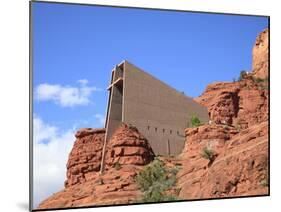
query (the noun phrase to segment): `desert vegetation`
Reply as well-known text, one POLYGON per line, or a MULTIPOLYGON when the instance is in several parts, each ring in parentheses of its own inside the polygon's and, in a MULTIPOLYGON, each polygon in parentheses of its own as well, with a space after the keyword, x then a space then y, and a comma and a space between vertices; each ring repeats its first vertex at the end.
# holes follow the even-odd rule
POLYGON ((114 168, 117 170, 121 169, 121 164, 117 161, 118 162, 114 163, 114 168))
POLYGON ((215 154, 213 150, 209 147, 204 147, 202 150, 201 155, 202 157, 210 161, 213 161, 215 156, 215 154))
POLYGON ((259 89, 263 90, 267 90, 269 86, 269 78, 267 77, 265 78, 253 78, 253 81, 258 85, 259 89))
POLYGON ((173 201, 178 199, 178 197, 167 193, 168 190, 175 186, 176 180, 176 175, 178 171, 178 167, 173 168, 169 168, 165 167, 165 165, 163 161, 158 158, 155 158, 155 160, 147 166, 139 173, 138 174, 135 179, 139 187, 143 193, 142 199, 137 201, 140 202, 154 202, 173 201))
POLYGON ((241 81, 246 78, 247 74, 247 71, 243 70, 240 72, 240 75, 238 79, 238 81, 241 81))
POLYGON ((191 120, 191 127, 198 127, 202 125, 202 124, 199 118, 195 115, 192 116, 190 122, 191 120))

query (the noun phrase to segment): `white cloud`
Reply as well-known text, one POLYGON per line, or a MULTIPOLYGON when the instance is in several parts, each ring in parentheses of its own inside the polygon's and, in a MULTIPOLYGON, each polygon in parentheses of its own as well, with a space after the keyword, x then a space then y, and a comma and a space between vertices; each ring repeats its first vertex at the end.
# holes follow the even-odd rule
POLYGON ((59 190, 63 189, 66 176, 66 165, 68 157, 72 147, 75 140, 74 133, 74 129, 70 129, 65 131, 60 130, 58 127, 50 125, 46 123, 36 115, 34 117, 34 130, 33 161, 33 175, 34 179, 33 183, 34 199, 34 207, 37 207, 40 202, 59 190))
POLYGON ((80 84, 79 85, 78 87, 69 86, 65 86, 57 84, 51 84, 45 83, 38 85, 35 89, 35 98, 39 101, 53 101, 63 107, 71 107, 79 105, 87 105, 91 102, 90 100, 91 94, 95 91, 100 91, 101 89, 92 86, 88 86, 88 80, 84 79, 83 79, 76 81, 80 84))
POLYGON ((105 122, 105 118, 104 115, 99 114, 95 114, 94 116, 98 121, 101 127, 104 127, 105 122))
POLYGON ((33 127, 34 125, 33 131, 34 129, 34 143, 39 144, 44 141, 48 141, 56 136, 57 134, 58 129, 56 127, 48 125, 48 124, 43 123, 43 121, 35 115, 34 114, 33 127))
POLYGON ((76 82, 80 83, 82 85, 87 85, 88 84, 88 80, 86 79, 81 79, 76 82))

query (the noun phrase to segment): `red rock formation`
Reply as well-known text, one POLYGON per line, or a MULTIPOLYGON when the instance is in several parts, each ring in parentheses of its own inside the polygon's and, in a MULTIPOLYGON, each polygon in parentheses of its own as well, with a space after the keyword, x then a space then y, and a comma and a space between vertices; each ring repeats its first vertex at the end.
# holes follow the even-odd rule
POLYGON ((86 181, 95 177, 100 168, 101 158, 101 153, 104 141, 105 129, 98 129, 86 128, 80 130, 75 134, 76 140, 72 149, 69 155, 69 158, 67 164, 67 179, 65 182, 65 187, 71 186, 79 183, 83 183, 86 181))
POLYGON ((209 112, 210 117, 213 123, 209 125, 186 129, 186 144, 183 153, 173 161, 182 165, 182 169, 178 174, 178 185, 181 189, 179 196, 183 199, 193 199, 227 197, 254 195, 264 195, 268 194, 268 100, 268 82, 257 80, 258 78, 265 79, 268 75, 268 30, 264 30, 257 38, 253 51, 253 72, 246 75, 241 81, 229 83, 223 83, 219 82, 208 85, 204 93, 195 100, 207 107, 209 112), (210 160, 203 158, 202 154, 205 147, 211 150, 215 157, 210 160))
POLYGON ((208 108, 209 115, 211 120, 218 124, 222 123, 236 126, 242 129, 246 128, 251 125, 262 122, 268 119, 268 89, 262 84, 257 82, 251 78, 247 78, 241 81, 230 83, 215 83, 208 85, 206 89, 202 95, 195 99, 195 100, 208 108))
POLYGON ((268 122, 267 121, 252 126, 239 132, 231 127, 226 127, 218 125, 212 125, 202 126, 198 128, 186 130, 187 140, 185 151, 174 162, 183 165, 178 175, 178 185, 181 189, 179 196, 183 199, 192 199, 211 198, 256 195, 268 195, 268 122), (208 146, 215 152, 216 157, 212 163, 201 156, 204 147, 208 146))
POLYGON ((67 167, 67 179, 65 185, 65 189, 53 195, 42 202, 39 206, 40 209, 47 208, 70 207, 93 205, 127 204, 137 199, 141 194, 135 182, 134 178, 144 165, 148 164, 153 159, 154 155, 150 146, 146 138, 141 135, 136 128, 122 124, 116 131, 107 145, 106 165, 106 170, 102 175, 99 173, 101 161, 101 154, 104 141, 105 129, 93 129, 89 128, 79 130, 76 134, 77 139, 69 156, 67 167))
POLYGON ((124 165, 117 169, 113 168, 108 170, 102 175, 97 174, 95 178, 84 182, 84 183, 69 186, 62 190, 54 194, 45 200, 39 205, 38 209, 54 208, 77 207, 86 206, 122 204, 127 204, 132 202, 139 198, 141 194, 135 182, 134 178, 137 172, 139 172, 142 167, 140 166, 128 165, 124 165))
POLYGON ((134 165, 145 165, 152 161, 154 154, 146 138, 145 138, 138 132, 137 128, 123 124, 116 130, 116 131, 108 143, 107 147, 106 164, 109 166, 113 166, 118 163, 118 164, 123 165, 127 164, 134 165))
POLYGON ((208 108, 210 119, 217 123, 225 123, 232 124, 233 120, 237 115, 239 108, 239 99, 238 95, 239 89, 239 85, 236 83, 215 83, 208 85, 206 89, 203 94, 199 97, 195 99, 195 100, 208 108))
POLYGON ((230 140, 232 137, 238 133, 238 130, 233 127, 224 125, 220 125, 212 124, 210 125, 206 125, 195 128, 187 128, 185 132, 186 138, 186 143, 183 152, 178 157, 183 158, 187 161, 195 159, 201 158, 201 155, 199 154, 204 147, 208 147, 212 149, 218 154, 225 145, 226 141, 230 140))
POLYGON ((269 31, 270 30, 266 29, 264 31, 259 34, 254 45, 252 53, 253 57, 252 66, 253 72, 253 76, 257 78, 265 78, 268 76, 269 60, 269 31))
POLYGON ((208 108, 210 118, 216 123, 223 123, 238 126, 241 128, 246 128, 251 125, 262 122, 268 119, 268 83, 266 80, 262 82, 257 80, 258 78, 265 79, 268 77, 268 29, 265 29, 257 38, 253 50, 253 72, 248 74, 243 80, 237 82, 227 83, 218 82, 208 85, 202 95, 195 99, 195 100, 208 108))

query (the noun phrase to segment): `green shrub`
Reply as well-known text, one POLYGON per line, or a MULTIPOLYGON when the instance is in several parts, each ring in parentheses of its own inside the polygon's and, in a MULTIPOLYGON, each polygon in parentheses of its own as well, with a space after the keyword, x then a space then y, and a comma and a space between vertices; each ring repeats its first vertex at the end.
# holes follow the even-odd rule
POLYGON ((214 152, 211 148, 205 147, 204 147, 201 154, 202 157, 209 160, 210 161, 212 161, 213 160, 215 155, 214 152))
POLYGON ((174 168, 166 168, 164 164, 164 162, 157 158, 152 162, 152 163, 147 166, 137 175, 135 179, 143 194, 142 200, 139 201, 142 202, 155 202, 170 201, 177 200, 177 197, 170 195, 165 194, 165 191, 169 190, 171 187, 175 185, 176 181, 176 175, 178 171, 178 167, 174 168))
POLYGON ((181 190, 181 188, 176 188, 176 192, 178 196, 179 195, 181 190))
POLYGON ((267 77, 263 78, 254 78, 254 81, 258 86, 260 90, 267 90, 269 85, 269 78, 267 77))
POLYGON ((244 70, 243 69, 240 73, 239 80, 240 81, 244 79, 245 79, 246 75, 247 77, 247 72, 244 70))
POLYGON ((197 127, 203 124, 201 122, 200 120, 197 116, 193 115, 191 118, 191 126, 193 127, 197 127))
POLYGON ((117 161, 118 162, 114 163, 114 166, 113 166, 116 170, 120 170, 121 168, 121 164, 117 161))
POLYGON ((259 78, 255 78, 255 82, 259 84, 260 83, 264 82, 264 79, 259 78))
POLYGON ((264 187, 265 187, 269 186, 269 182, 267 176, 265 179, 260 182, 260 185, 264 187))
POLYGON ((256 78, 253 78, 254 81, 259 84, 260 83, 267 83, 269 79, 268 77, 262 78, 258 78, 260 77, 256 78))

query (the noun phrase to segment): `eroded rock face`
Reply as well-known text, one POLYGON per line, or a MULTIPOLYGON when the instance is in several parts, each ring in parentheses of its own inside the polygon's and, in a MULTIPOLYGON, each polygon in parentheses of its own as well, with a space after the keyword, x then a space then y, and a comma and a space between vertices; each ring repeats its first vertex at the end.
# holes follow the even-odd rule
POLYGON ((221 125, 204 126, 194 129, 185 131, 189 136, 185 150, 176 163, 181 163, 182 168, 178 174, 178 185, 181 189, 179 196, 183 199, 192 199, 211 198, 256 195, 268 195, 268 123, 267 121, 252 126, 247 129, 238 132, 231 127, 222 129, 221 125), (216 154, 216 157, 210 166, 209 161, 200 155, 204 146, 210 146, 210 143, 214 143, 211 147, 216 154))
POLYGON ((268 29, 265 29, 257 38, 253 50, 253 68, 252 73, 248 73, 246 77, 242 80, 237 82, 220 82, 209 84, 201 96, 195 98, 195 100, 208 108, 209 115, 211 120, 218 124, 222 123, 225 124, 238 126, 243 129, 255 124, 262 122, 268 119, 268 83, 266 80, 268 75, 268 29), (265 80, 264 82, 258 82, 257 79, 261 79, 265 80))
POLYGON ((224 125, 220 125, 213 124, 209 125, 204 125, 199 127, 193 128, 187 128, 185 132, 186 140, 185 146, 182 153, 181 153, 179 157, 183 158, 187 161, 196 159, 201 158, 200 154, 203 148, 206 147, 210 148, 216 152, 218 154, 224 147, 226 142, 231 139, 234 135, 238 134, 238 130, 233 127, 224 125))
POLYGON ((136 175, 142 168, 141 166, 126 165, 120 167, 118 170, 114 168, 107 170, 103 175, 97 174, 96 177, 83 183, 73 185, 67 187, 61 191, 54 194, 45 200, 39 205, 38 209, 53 208, 59 208, 88 206, 103 205, 126 204, 130 203, 134 201, 142 195, 136 184, 134 178, 136 175))
POLYGON ((226 124, 235 126, 244 129, 250 126, 264 121, 268 119, 268 88, 262 85, 251 78, 247 78, 241 81, 229 83, 215 83, 208 85, 206 89, 200 97, 194 99, 198 102, 208 108, 210 119, 214 122, 218 124, 226 124))
POLYGON ((253 75, 258 78, 264 78, 268 77, 268 73, 269 63, 268 59, 269 53, 269 33, 268 29, 265 29, 264 31, 259 34, 257 38, 254 46, 252 51, 253 59, 252 63, 253 75))
POLYGON ((106 163, 109 168, 117 164, 124 165, 128 164, 133 165, 145 165, 152 161, 154 157, 154 154, 151 148, 147 139, 138 132, 137 128, 123 124, 116 130, 116 131, 108 143, 107 146, 106 163))
POLYGON ((254 125, 235 136, 228 142, 224 149, 213 164, 201 186, 207 187, 209 185, 206 189, 206 196, 214 195, 215 197, 236 196, 259 195, 268 194, 268 141, 268 124, 267 121, 256 125, 254 125))
POLYGON ((100 175, 101 156, 105 135, 105 129, 94 129, 88 128, 79 130, 76 134, 76 139, 67 164, 67 179, 65 183, 65 189, 51 196, 40 204, 38 208, 51 208, 70 207, 96 205, 127 204, 134 201, 140 197, 141 193, 137 186, 134 178, 140 170, 154 158, 154 155, 147 139, 142 136, 135 127, 122 124, 116 131, 108 142, 106 156, 106 170, 100 175))
POLYGON ((101 157, 102 149, 104 142, 105 133, 105 129, 99 129, 85 128, 81 129, 75 134, 76 140, 72 149, 69 155, 69 158, 67 164, 67 179, 65 182, 65 188, 76 184, 87 182, 86 181, 96 177, 97 172, 100 170, 101 157))
POLYGON ((231 124, 233 123, 233 119, 238 116, 237 115, 239 108, 239 98, 238 94, 240 90, 240 87, 238 83, 224 83, 218 82, 220 83, 213 83, 207 86, 207 87, 203 94, 194 100, 205 106, 208 108, 209 115, 210 119, 216 123, 220 123, 231 124))
POLYGON ((178 174, 178 185, 181 189, 179 196, 183 199, 194 199, 228 197, 255 195, 268 195, 268 109, 268 83, 266 79, 268 76, 268 30, 265 30, 259 35, 253 48, 253 69, 252 73, 248 73, 241 81, 228 83, 219 82, 208 85, 204 93, 195 100, 208 108, 209 115, 212 122, 208 125, 201 126, 197 128, 190 128, 186 129, 186 142, 184 150, 180 156, 173 163, 181 164, 182 168, 178 174), (205 147, 211 150, 214 157, 207 159, 202 156, 205 147))

